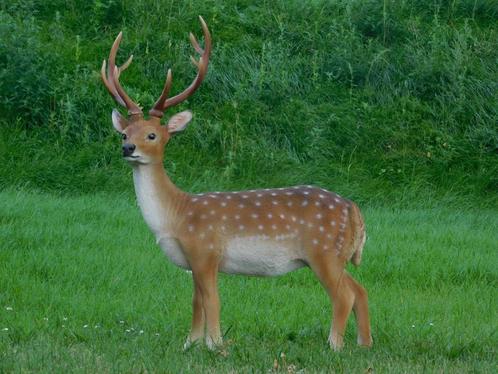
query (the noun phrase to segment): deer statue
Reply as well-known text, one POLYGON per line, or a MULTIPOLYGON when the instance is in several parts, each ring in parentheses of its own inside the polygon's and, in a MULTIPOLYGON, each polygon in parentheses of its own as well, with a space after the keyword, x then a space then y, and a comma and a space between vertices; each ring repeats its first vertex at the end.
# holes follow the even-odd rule
POLYGON ((128 110, 128 118, 123 117, 115 108, 112 113, 112 125, 121 134, 123 158, 131 165, 138 204, 146 222, 166 256, 177 266, 191 270, 194 284, 192 326, 184 347, 203 339, 210 350, 222 345, 220 325, 220 304, 217 286, 217 273, 265 276, 276 276, 307 266, 315 273, 333 303, 333 320, 328 342, 335 351, 343 347, 343 338, 350 311, 354 310, 358 327, 358 344, 369 347, 372 343, 366 290, 345 271, 347 261, 359 266, 366 236, 362 216, 356 204, 322 188, 307 185, 283 188, 261 189, 233 192, 210 192, 199 194, 189 194, 177 188, 167 175, 163 166, 164 148, 173 135, 185 129, 192 118, 191 111, 184 111, 171 116, 166 125, 160 124, 164 111, 182 102, 194 93, 206 76, 212 45, 210 33, 203 19, 199 16, 204 36, 204 50, 191 33, 190 39, 194 49, 201 56, 198 60, 190 58, 197 68, 197 75, 189 87, 176 96, 169 97, 173 74, 168 70, 162 94, 149 112, 149 118, 145 119, 141 109, 125 92, 119 81, 120 74, 130 65, 133 55, 120 67, 116 66, 115 59, 122 36, 120 32, 112 46, 108 61, 103 62, 101 76, 105 86, 115 101, 128 110))

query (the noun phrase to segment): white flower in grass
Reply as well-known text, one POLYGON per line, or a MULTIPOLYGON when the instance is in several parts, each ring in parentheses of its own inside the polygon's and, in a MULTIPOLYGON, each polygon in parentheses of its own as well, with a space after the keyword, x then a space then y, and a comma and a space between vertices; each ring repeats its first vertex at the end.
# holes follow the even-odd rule
POLYGON ((429 324, 429 326, 434 326, 434 323, 430 321, 429 324))
POLYGON ((88 324, 86 324, 82 327, 84 328, 88 328, 88 324))
POLYGON ((14 309, 12 307, 8 306, 7 306, 4 308, 8 311, 12 311, 14 309))
POLYGON ((160 336, 160 334, 159 333, 155 333, 155 336, 160 336))
POLYGON ((129 329, 124 330, 128 333, 132 330, 129 329))
POLYGON ((119 321, 120 324, 124 324, 126 322, 122 320, 119 321))
POLYGON ((63 321, 67 321, 67 317, 64 316, 63 319, 63 321))
POLYGON ((415 325, 414 324, 410 327, 415 328, 415 325))
POLYGON ((2 331, 7 331, 10 329, 6 327, 7 328, 3 328, 2 331))
POLYGON ((144 332, 145 331, 141 330, 140 329, 139 334, 143 334, 144 332))
POLYGON ((48 321, 48 317, 44 317, 43 319, 44 321, 48 321))

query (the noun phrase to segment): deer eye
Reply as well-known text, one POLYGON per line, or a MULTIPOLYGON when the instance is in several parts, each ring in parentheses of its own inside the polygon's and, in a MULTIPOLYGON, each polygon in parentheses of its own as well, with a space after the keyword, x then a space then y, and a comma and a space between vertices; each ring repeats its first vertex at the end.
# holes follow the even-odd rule
POLYGON ((127 139, 127 135, 126 134, 122 134, 122 139, 125 140, 127 139))
POLYGON ((156 134, 152 133, 151 132, 148 136, 148 139, 153 140, 156 138, 156 134))

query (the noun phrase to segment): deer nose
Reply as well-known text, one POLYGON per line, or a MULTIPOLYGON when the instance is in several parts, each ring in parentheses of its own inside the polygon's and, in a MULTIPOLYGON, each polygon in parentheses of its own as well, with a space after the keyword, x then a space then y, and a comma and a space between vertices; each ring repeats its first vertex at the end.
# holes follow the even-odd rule
POLYGON ((122 148, 123 150, 123 155, 124 157, 131 156, 136 148, 137 147, 133 144, 128 143, 124 144, 122 148))

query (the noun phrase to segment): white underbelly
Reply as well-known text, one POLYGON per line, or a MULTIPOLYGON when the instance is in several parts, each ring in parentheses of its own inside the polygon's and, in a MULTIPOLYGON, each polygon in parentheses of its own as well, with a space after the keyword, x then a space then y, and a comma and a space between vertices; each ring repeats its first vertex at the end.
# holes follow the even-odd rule
POLYGON ((223 273, 266 276, 272 276, 284 274, 307 265, 300 258, 296 245, 290 242, 273 240, 259 236, 243 237, 232 239, 228 242, 219 269, 223 273))
POLYGON ((185 269, 190 270, 190 266, 187 261, 183 253, 180 243, 174 238, 168 237, 164 237, 157 240, 162 250, 169 259, 172 262, 176 265, 185 269))

